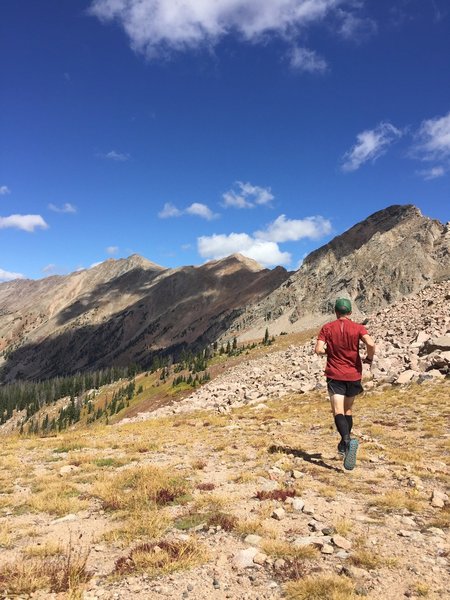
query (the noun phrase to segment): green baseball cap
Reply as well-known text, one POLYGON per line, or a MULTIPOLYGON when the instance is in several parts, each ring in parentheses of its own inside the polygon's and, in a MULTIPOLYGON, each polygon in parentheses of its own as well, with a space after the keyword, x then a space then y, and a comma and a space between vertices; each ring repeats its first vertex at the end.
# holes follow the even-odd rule
POLYGON ((352 308, 350 300, 349 300, 345 298, 338 298, 335 303, 335 311, 340 313, 341 314, 347 314, 352 312, 352 308))

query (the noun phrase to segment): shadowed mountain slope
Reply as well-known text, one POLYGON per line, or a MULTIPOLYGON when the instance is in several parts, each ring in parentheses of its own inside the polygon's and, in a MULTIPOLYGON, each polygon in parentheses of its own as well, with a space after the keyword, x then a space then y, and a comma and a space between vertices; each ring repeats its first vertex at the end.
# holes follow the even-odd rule
POLYGON ((16 281, 0 286, 0 348, 3 352, 3 380, 21 378, 46 378, 57 375, 68 374, 81 370, 134 363, 148 364, 153 353, 160 351, 176 352, 187 345, 195 348, 206 345, 216 339, 243 306, 264 297, 287 279, 289 273, 281 267, 271 270, 263 269, 256 263, 237 254, 227 258, 200 266, 165 269, 136 256, 120 261, 108 261, 92 269, 62 277, 52 277, 38 281, 16 281))

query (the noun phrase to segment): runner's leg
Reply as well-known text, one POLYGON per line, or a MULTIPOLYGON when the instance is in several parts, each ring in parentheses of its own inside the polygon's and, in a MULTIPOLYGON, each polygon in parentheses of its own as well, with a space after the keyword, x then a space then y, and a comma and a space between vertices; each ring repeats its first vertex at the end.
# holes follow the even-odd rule
POLYGON ((340 394, 334 394, 330 392, 329 396, 330 398, 331 407, 334 417, 336 427, 341 436, 341 437, 344 442, 348 442, 350 438, 349 433, 349 429, 348 424, 346 418, 344 414, 344 410, 345 396, 340 394))
POLYGON ((349 434, 350 434, 353 426, 353 422, 352 409, 353 403, 355 399, 355 396, 350 397, 346 396, 344 400, 344 413, 349 429, 349 434))

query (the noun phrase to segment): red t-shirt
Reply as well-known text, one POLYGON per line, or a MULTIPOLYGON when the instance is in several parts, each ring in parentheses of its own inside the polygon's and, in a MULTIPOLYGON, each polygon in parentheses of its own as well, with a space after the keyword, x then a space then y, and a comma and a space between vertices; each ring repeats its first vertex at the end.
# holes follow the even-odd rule
POLYGON ((320 331, 318 338, 326 343, 327 364, 325 371, 326 376, 333 379, 341 381, 356 381, 361 379, 362 373, 362 365, 359 353, 359 342, 363 335, 368 333, 366 329, 363 325, 356 323, 347 318, 343 318, 331 322, 324 325, 320 331))

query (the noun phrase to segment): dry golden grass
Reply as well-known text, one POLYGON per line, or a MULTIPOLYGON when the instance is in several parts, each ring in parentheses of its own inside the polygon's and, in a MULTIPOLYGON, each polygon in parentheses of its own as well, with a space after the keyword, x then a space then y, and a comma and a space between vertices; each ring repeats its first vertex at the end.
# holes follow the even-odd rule
POLYGON ((338 534, 344 536, 344 537, 352 531, 354 523, 350 519, 341 517, 340 517, 333 521, 333 526, 338 534))
POLYGON ((247 471, 243 471, 238 474, 232 476, 228 479, 231 481, 238 484, 244 484, 249 483, 254 481, 258 478, 257 477, 254 472, 247 471))
POLYGON ((139 539, 154 539, 158 538, 166 532, 172 523, 170 516, 164 511, 160 509, 155 509, 135 508, 134 510, 122 512, 118 516, 122 518, 114 529, 104 535, 104 539, 115 540, 122 540, 128 544, 139 539))
POLYGON ((246 518, 248 519, 239 520, 236 526, 236 532, 244 537, 250 534, 254 534, 262 536, 276 537, 278 535, 278 531, 275 525, 271 523, 263 523, 260 519, 250 518, 246 518), (268 527, 269 524, 272 527, 268 527))
POLYGON ((80 587, 88 580, 90 576, 86 569, 89 552, 82 549, 75 549, 70 542, 68 547, 63 554, 22 560, 22 558, 14 562, 0 566, 0 593, 6 596, 27 595, 39 590, 57 593, 62 592, 68 592, 71 597, 76 596, 80 587))
POLYGON ((349 559, 353 565, 366 569, 374 569, 382 567, 387 568, 394 568, 398 566, 398 559, 394 557, 390 557, 381 553, 374 547, 368 547, 366 538, 362 536, 358 536, 354 541, 354 546, 349 559))
POLYGON ((450 528, 450 505, 447 504, 445 507, 435 514, 433 516, 427 525, 430 527, 446 528, 450 528))
POLYGON ((418 597, 427 597, 430 591, 430 587, 426 584, 422 582, 415 583, 414 590, 418 597))
POLYGON ((351 600, 357 598, 354 589, 353 583, 346 577, 335 575, 316 575, 307 577, 298 581, 289 582, 285 587, 285 592, 287 600, 351 600))
POLYGON ((80 493, 76 487, 61 479, 46 478, 39 481, 39 487, 27 499, 24 504, 29 510, 61 516, 71 513, 76 513, 87 508, 89 504, 87 500, 79 498, 80 493))
POLYGON ((192 510, 200 512, 220 512, 227 509, 230 504, 230 500, 229 496, 215 492, 208 492, 206 493, 202 493, 202 495, 196 497, 192 505, 192 510))
POLYGON ((60 542, 45 542, 44 544, 40 545, 29 546, 23 549, 23 554, 27 557, 31 558, 42 557, 49 557, 63 554, 64 550, 60 542))
POLYGON ((93 487, 93 495, 100 499, 105 510, 118 510, 139 511, 146 508, 151 509, 169 504, 178 500, 189 492, 191 486, 183 477, 173 475, 170 468, 166 470, 149 465, 133 466, 122 471, 118 474, 106 475, 99 479, 93 487))
POLYGON ((300 560, 304 560, 316 558, 319 556, 319 551, 314 547, 310 545, 308 546, 296 547, 289 543, 276 540, 263 540, 260 545, 262 551, 268 555, 277 558, 287 559, 288 558, 300 560))
POLYGON ((13 530, 10 524, 6 522, 2 522, 0 525, 0 548, 8 548, 12 547, 14 538, 13 534, 13 530))
POLYGON ((424 507, 420 499, 410 496, 414 492, 408 493, 398 490, 392 490, 374 498, 369 501, 369 505, 380 509, 387 512, 392 512, 399 511, 403 509, 406 509, 411 512, 417 512, 424 507))
POLYGON ((208 556, 204 547, 200 544, 195 537, 185 541, 160 541, 156 543, 148 543, 139 545, 134 548, 127 557, 122 557, 116 561, 115 572, 120 575, 137 572, 145 572, 148 576, 153 577, 168 574, 175 571, 192 568, 206 561, 208 556))

